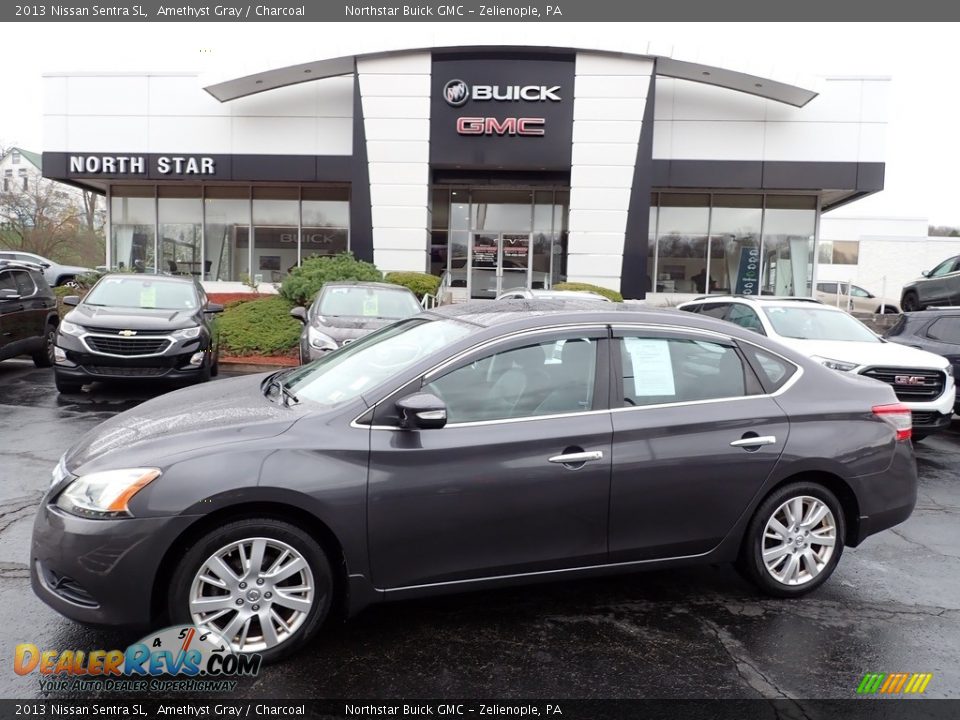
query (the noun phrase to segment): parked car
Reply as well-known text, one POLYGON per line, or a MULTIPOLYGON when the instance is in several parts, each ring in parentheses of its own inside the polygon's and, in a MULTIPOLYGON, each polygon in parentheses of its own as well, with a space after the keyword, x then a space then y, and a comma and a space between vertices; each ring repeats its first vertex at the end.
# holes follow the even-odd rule
POLYGON ((730 296, 709 296, 679 305, 679 309, 723 319, 772 338, 838 371, 863 375, 891 385, 897 396, 913 413, 913 439, 918 440, 948 427, 951 421, 955 399, 955 384, 952 365, 943 358, 928 352, 885 341, 858 320, 843 311, 809 298, 793 298, 730 296))
POLYGON ((90 273, 95 273, 93 269, 84 267, 61 264, 42 256, 31 253, 18 251, 8 251, 0 250, 0 259, 13 260, 32 263, 41 267, 44 276, 48 284, 53 287, 73 284, 77 277, 90 273))
POLYGON ((534 289, 521 287, 507 290, 498 295, 497 300, 516 299, 559 300, 578 300, 605 302, 612 302, 609 298, 591 291, 584 291, 541 289, 534 289))
POLYGON ((34 523, 30 565, 34 591, 68 618, 98 624, 190 623, 219 632, 240 652, 261 653, 267 662, 293 652, 316 634, 333 607, 355 613, 371 603, 532 582, 731 561, 765 593, 793 599, 819 587, 833 572, 844 549, 908 518, 916 502, 917 480, 909 411, 887 386, 855 375, 832 372, 800 353, 729 323, 671 310, 633 311, 611 303, 453 304, 394 323, 306 366, 169 393, 116 416, 83 436, 60 460, 34 523))
POLYGON ((20 355, 30 355, 36 367, 50 367, 53 363, 53 351, 58 319, 55 295, 44 278, 40 266, 30 263, 0 259, 0 361, 20 355))
MULTIPOLYGON (((913 312, 901 315, 896 324, 887 331, 884 336, 887 340, 937 354, 944 358, 951 364, 955 379, 960 373, 960 307, 913 312)), ((960 415, 960 397, 954 404, 954 412, 960 415)))
POLYGON ((901 295, 901 306, 904 312, 911 312, 938 305, 960 305, 960 256, 956 256, 943 261, 932 270, 923 272, 921 277, 904 286, 901 295))
POLYGON ((56 337, 55 360, 55 378, 57 390, 62 393, 78 392, 83 384, 95 381, 128 380, 204 381, 218 374, 219 338, 212 317, 223 310, 222 306, 209 301, 203 288, 192 278, 136 274, 110 274, 102 277, 84 297, 68 296, 63 299, 64 306, 75 306, 60 323, 56 337))
POLYGON ((299 343, 300 364, 321 358, 327 353, 400 319, 407 318, 420 312, 422 308, 414 293, 402 286, 375 282, 339 281, 325 283, 308 308, 294 307, 290 314, 304 324, 299 343))
POLYGON ((823 303, 852 312, 875 314, 896 314, 900 312, 896 303, 884 298, 879 298, 872 293, 859 286, 844 282, 818 282, 815 297, 823 303))

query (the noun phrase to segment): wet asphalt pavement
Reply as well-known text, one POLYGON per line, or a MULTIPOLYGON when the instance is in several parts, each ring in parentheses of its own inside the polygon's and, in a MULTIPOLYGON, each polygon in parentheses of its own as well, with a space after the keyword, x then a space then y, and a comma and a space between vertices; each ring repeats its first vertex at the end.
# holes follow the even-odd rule
MULTIPOLYGON (((864 672, 933 672, 927 697, 960 697, 960 419, 950 431, 917 445, 921 481, 918 507, 908 522, 846 551, 832 580, 811 596, 794 602, 762 598, 728 566, 643 573, 619 578, 552 584, 372 607, 345 624, 337 624, 292 661, 264 669, 254 681, 242 681, 230 698, 413 697, 432 698, 851 698, 864 672)), ((59 455, 89 428, 159 392, 125 387, 95 389, 70 398, 57 398, 51 371, 34 369, 32 363, 17 360, 0 363, 0 698, 40 697, 36 675, 21 677, 11 671, 14 645, 33 641, 42 649, 124 648, 142 633, 91 630, 64 619, 35 598, 30 588, 27 566, 33 514, 59 455)))

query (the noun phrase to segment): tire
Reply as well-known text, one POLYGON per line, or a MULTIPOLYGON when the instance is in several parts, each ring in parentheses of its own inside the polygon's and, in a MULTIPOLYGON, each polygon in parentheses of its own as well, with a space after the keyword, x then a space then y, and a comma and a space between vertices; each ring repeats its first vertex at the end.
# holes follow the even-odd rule
MULTIPOLYGON (((317 633, 330 611, 335 587, 332 569, 327 556, 313 538, 296 526, 271 518, 252 518, 235 521, 212 530, 189 547, 172 574, 168 596, 170 618, 175 623, 199 625, 209 618, 202 627, 218 630, 240 652, 261 654, 264 662, 275 662, 291 655, 301 648, 317 633), (284 554, 305 564, 280 581, 271 582, 267 571, 284 554), (263 548, 259 568, 250 567, 242 574, 238 548, 243 546, 246 559, 253 555, 255 545, 263 548), (309 603, 303 603, 305 591, 299 591, 284 605, 276 588, 295 587, 299 585, 313 588, 309 603), (232 577, 221 577, 226 571, 211 569, 206 563, 221 557, 232 570, 232 577), (213 609, 191 611, 191 599, 212 599, 213 609), (199 579, 212 574, 228 585, 225 589, 199 579), (289 632, 271 619, 274 612, 292 628, 289 632), (222 617, 210 617, 222 609, 229 609, 222 617), (265 620, 273 629, 273 638, 266 630, 265 620)), ((280 560, 282 573, 291 560, 280 560)))
POLYGON ((214 356, 213 362, 210 368, 210 377, 217 377, 219 374, 219 351, 217 350, 214 356))
POLYGON ((923 309, 915 292, 910 292, 903 296, 901 304, 903 312, 913 312, 923 309))
POLYGON ((45 327, 43 348, 35 352, 31 356, 35 366, 39 368, 45 368, 52 367, 55 361, 54 350, 56 343, 56 337, 57 327, 52 323, 48 323, 45 327))
POLYGON ((874 314, 900 314, 899 310, 896 306, 892 305, 887 305, 883 306, 878 306, 876 309, 874 314))
POLYGON ((796 482, 778 488, 761 503, 748 526, 738 562, 738 569, 764 593, 775 597, 794 598, 810 593, 824 583, 833 572, 843 552, 846 527, 842 507, 834 494, 822 485, 810 482, 796 482), (805 531, 798 544, 792 526, 787 522, 790 511, 798 500, 802 503, 802 515, 807 518, 814 508, 825 508, 827 512, 820 521, 805 531), (775 521, 786 527, 787 534, 782 541, 771 532, 767 534, 767 526, 775 521), (789 550, 771 560, 772 569, 768 569, 762 554, 781 548, 789 550), (810 535, 821 535, 824 543, 810 542, 810 535), (790 573, 795 558, 797 574, 790 573), (833 546, 825 544, 832 539, 833 546), (817 572, 811 573, 811 566, 817 572))
POLYGON ((81 392, 82 384, 74 381, 64 380, 55 373, 55 384, 58 392, 64 394, 75 394, 81 392))

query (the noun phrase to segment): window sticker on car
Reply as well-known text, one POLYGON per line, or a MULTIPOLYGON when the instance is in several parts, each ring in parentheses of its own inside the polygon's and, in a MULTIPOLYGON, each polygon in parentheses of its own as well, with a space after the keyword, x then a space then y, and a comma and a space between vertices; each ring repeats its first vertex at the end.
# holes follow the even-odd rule
POLYGON ((148 285, 141 288, 140 295, 140 306, 146 308, 155 308, 157 303, 156 292, 156 287, 152 285, 148 285))
POLYGON ((676 394, 670 350, 667 340, 646 338, 626 337, 624 342, 632 364, 636 396, 671 396, 676 394))

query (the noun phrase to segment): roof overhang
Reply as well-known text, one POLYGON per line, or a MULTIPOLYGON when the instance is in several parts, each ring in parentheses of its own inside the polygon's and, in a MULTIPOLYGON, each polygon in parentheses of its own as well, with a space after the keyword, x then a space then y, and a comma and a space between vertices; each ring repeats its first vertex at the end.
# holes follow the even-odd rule
MULTIPOLYGON (((526 53, 541 55, 545 53, 575 53, 578 49, 529 46, 485 46, 464 48, 437 47, 353 55, 288 66, 228 80, 207 86, 205 90, 222 103, 283 87, 326 78, 354 74, 357 59, 383 57, 414 52, 473 53, 480 51, 526 53)), ((778 81, 724 68, 657 55, 633 55, 622 53, 605 53, 585 48, 585 52, 606 54, 621 57, 645 58, 655 60, 656 73, 663 76, 693 81, 757 96, 796 107, 802 107, 818 95, 817 91, 778 81)))

